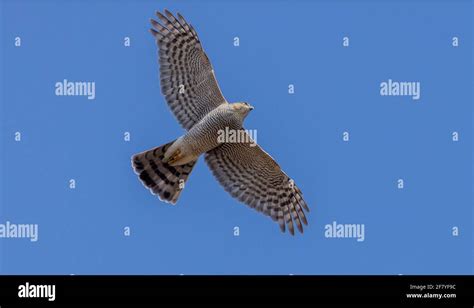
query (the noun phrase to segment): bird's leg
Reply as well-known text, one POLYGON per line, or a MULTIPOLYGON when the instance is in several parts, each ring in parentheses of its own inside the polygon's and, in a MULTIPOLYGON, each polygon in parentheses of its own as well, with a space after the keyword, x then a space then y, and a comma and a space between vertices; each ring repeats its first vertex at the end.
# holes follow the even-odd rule
POLYGON ((172 164, 181 159, 182 157, 183 159, 183 155, 181 155, 181 151, 179 148, 167 159, 165 159, 162 161, 168 164, 172 164))

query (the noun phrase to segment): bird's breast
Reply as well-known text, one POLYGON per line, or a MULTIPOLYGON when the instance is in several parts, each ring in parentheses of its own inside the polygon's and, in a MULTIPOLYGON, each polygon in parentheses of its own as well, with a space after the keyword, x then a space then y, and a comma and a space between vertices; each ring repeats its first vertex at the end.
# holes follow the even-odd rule
POLYGON ((225 109, 218 109, 212 111, 190 129, 184 137, 184 142, 187 143, 195 154, 201 154, 211 150, 219 145, 223 142, 225 142, 225 135, 237 130, 239 130, 242 124, 238 120, 233 114, 233 113, 225 109))

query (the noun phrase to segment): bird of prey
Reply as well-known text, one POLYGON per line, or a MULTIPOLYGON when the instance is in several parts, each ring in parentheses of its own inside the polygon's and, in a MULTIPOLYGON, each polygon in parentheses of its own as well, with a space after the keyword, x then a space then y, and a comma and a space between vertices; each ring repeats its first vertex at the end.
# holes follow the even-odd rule
POLYGON ((152 28, 150 32, 155 38, 159 51, 160 76, 161 90, 167 103, 186 133, 175 140, 158 147, 137 154, 132 157, 132 167, 146 188, 163 201, 176 204, 182 190, 200 155, 204 154, 206 162, 213 174, 226 191, 239 200, 276 221, 283 232, 287 229, 293 236, 295 227, 303 234, 303 224, 307 225, 306 213, 310 211, 300 190, 282 170, 275 160, 253 141, 243 127, 243 122, 253 107, 245 102, 228 103, 218 85, 212 65, 204 50, 195 29, 178 13, 176 17, 166 9, 164 13, 156 12, 159 21, 151 20, 152 28), (223 142, 218 138, 219 132, 226 129, 233 130, 246 135, 237 142, 223 142))

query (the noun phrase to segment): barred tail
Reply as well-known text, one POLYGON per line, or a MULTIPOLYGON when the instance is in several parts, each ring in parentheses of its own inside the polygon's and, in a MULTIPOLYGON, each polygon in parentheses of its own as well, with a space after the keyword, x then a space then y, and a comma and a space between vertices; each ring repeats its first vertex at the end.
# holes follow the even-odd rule
POLYGON ((160 200, 174 204, 176 203, 184 186, 197 160, 183 165, 175 166, 171 166, 166 163, 162 162, 162 160, 166 151, 173 143, 174 141, 144 152, 136 154, 132 157, 132 165, 135 172, 139 177, 144 186, 150 190, 152 194, 159 196, 160 200))

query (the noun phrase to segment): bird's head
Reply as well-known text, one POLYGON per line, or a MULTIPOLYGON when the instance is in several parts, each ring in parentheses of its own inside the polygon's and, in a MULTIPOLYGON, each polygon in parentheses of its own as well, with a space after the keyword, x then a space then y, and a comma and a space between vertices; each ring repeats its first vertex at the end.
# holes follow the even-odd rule
POLYGON ((242 117, 242 119, 246 117, 250 111, 254 109, 255 108, 246 102, 238 102, 232 104, 232 110, 242 117))

